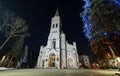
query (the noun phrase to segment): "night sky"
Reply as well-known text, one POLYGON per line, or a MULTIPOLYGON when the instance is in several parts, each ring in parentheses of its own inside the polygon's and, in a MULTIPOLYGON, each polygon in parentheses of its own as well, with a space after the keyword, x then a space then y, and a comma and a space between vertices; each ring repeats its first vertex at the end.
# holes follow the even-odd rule
POLYGON ((71 42, 76 41, 77 45, 77 47, 79 54, 86 54, 90 53, 87 51, 90 51, 88 45, 88 41, 85 37, 83 33, 83 25, 81 17, 80 19, 80 14, 83 10, 82 8, 83 4, 82 0, 1 0, 2 2, 2 9, 9 9, 14 12, 19 16, 20 16, 25 19, 27 23, 29 26, 29 31, 31 35, 31 36, 26 38, 25 43, 27 46, 28 44, 29 49, 34 51, 37 52, 38 52, 41 45, 46 45, 48 36, 49 34, 51 23, 51 19, 54 15, 56 11, 57 6, 58 7, 61 18, 62 24, 62 29, 66 35, 66 38, 69 43, 73 43, 71 42))

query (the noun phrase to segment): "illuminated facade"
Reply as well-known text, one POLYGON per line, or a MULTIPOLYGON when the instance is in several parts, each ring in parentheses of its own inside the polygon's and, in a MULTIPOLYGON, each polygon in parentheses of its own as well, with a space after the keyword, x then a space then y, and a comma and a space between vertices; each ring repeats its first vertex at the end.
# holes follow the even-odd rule
POLYGON ((52 18, 51 25, 50 33, 49 34, 47 44, 46 46, 41 46, 39 54, 37 63, 36 68, 55 68, 59 69, 66 68, 78 68, 79 58, 78 60, 78 55, 77 51, 76 44, 77 43, 73 42, 73 45, 69 44, 66 40, 65 34, 62 32, 61 31, 61 23, 59 14, 58 10, 57 10, 54 17, 52 18))

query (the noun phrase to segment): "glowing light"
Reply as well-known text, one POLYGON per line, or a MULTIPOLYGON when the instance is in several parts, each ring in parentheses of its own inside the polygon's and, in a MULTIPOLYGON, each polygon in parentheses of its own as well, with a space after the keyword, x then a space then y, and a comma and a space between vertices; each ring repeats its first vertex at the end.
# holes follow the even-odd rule
POLYGON ((89 22, 88 24, 87 19, 83 14, 82 18, 83 16, 84 26, 84 31, 83 31, 88 39, 90 39, 91 38, 89 28, 89 22))
POLYGON ((103 35, 104 36, 108 35, 107 31, 106 33, 105 31, 103 35))
POLYGON ((117 60, 120 64, 120 57, 117 57, 117 60))
POLYGON ((88 9, 90 2, 89 0, 84 0, 85 4, 83 7, 84 9, 84 13, 83 11, 82 17, 84 24, 84 30, 83 31, 88 39, 91 39, 92 37, 90 34, 89 26, 88 17, 87 15, 88 9))
POLYGON ((84 0, 85 3, 84 8, 88 7, 90 3, 90 1, 88 0, 84 0))
POLYGON ((116 4, 120 5, 120 0, 114 0, 116 4))
MULTIPOLYGON (((85 3, 83 7, 84 9, 84 13, 83 11, 82 17, 84 24, 84 28, 83 32, 84 32, 86 37, 90 40, 92 37, 90 30, 91 30, 93 25, 89 22, 89 15, 88 14, 89 10, 90 0, 83 0, 85 3), (91 27, 91 28, 90 29, 90 27, 91 27)), ((110 3, 114 2, 118 5, 120 5, 120 0, 108 0, 108 2, 112 2, 110 3)), ((104 36, 108 35, 108 33, 106 32, 102 33, 104 34, 99 34, 97 35, 104 36)), ((119 33, 117 32, 115 33, 120 34, 120 31, 119 33)))

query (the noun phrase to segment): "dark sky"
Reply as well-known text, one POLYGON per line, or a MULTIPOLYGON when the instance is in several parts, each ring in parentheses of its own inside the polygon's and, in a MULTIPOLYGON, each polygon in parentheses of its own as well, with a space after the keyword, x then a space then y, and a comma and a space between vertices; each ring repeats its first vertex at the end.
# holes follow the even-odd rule
POLYGON ((82 10, 83 2, 80 0, 2 0, 2 7, 5 8, 9 9, 16 13, 19 16, 23 17, 26 21, 29 26, 29 29, 31 36, 27 38, 25 43, 29 46, 29 49, 35 51, 39 51, 40 46, 42 45, 46 45, 49 32, 50 31, 51 19, 54 15, 56 11, 57 6, 58 7, 62 22, 62 29, 66 35, 67 40, 70 44, 71 43, 76 40, 78 51, 81 55, 82 53, 87 54, 89 50, 88 45, 88 41, 85 37, 83 33, 83 26, 82 19, 80 17, 80 12, 82 12, 83 8, 82 10))

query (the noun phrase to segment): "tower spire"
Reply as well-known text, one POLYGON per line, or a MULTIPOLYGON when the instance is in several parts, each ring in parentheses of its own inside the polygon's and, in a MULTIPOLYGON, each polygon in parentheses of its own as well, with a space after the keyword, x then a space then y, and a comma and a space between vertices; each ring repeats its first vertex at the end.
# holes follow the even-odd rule
POLYGON ((55 16, 59 16, 59 12, 57 7, 56 11, 55 16))

